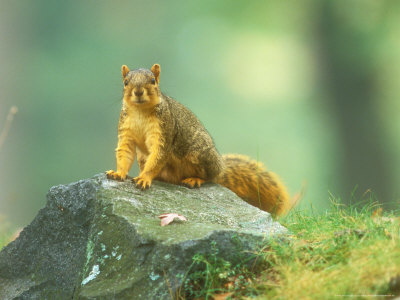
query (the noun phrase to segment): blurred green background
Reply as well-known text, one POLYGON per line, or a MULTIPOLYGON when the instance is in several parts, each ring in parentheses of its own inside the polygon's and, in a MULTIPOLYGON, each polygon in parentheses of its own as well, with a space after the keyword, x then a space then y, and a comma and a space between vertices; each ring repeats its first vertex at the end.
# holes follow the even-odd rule
MULTIPOLYGON (((220 152, 246 154, 265 163, 269 169, 279 174, 293 195, 301 189, 303 182, 307 182, 307 190, 301 205, 312 205, 320 211, 328 206, 331 193, 347 201, 373 195, 388 208, 398 207, 400 195, 400 160, 398 155, 400 148, 400 83, 400 2, 368 0, 302 1, 91 1, 0 1, 0 132, 3 127, 10 107, 14 105, 20 109, 0 150, 0 213, 16 226, 27 225, 45 203, 47 190, 54 185, 76 181, 115 167, 114 151, 117 140, 116 132, 122 95, 121 64, 127 64, 130 68, 149 67, 158 62, 162 68, 160 82, 162 91, 190 108, 202 121, 213 137, 220 152)), ((135 167, 130 174, 138 172, 135 167)))

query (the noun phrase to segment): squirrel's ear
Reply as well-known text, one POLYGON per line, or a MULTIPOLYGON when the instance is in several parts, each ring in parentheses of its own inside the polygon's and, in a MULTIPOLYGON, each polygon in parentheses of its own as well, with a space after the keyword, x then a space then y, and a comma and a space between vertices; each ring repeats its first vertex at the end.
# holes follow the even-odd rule
POLYGON ((130 71, 128 67, 126 65, 122 65, 121 70, 123 78, 124 77, 125 77, 128 72, 130 71))
POLYGON ((159 83, 160 69, 160 65, 158 64, 154 64, 151 69, 151 70, 154 75, 157 82, 158 83, 159 83))

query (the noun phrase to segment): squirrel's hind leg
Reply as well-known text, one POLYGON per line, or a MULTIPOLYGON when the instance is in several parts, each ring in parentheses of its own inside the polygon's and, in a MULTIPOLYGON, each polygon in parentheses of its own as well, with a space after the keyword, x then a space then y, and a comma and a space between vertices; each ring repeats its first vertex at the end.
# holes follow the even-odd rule
POLYGON ((200 186, 206 181, 200 178, 193 177, 189 177, 181 181, 182 184, 190 188, 200 187, 200 186))

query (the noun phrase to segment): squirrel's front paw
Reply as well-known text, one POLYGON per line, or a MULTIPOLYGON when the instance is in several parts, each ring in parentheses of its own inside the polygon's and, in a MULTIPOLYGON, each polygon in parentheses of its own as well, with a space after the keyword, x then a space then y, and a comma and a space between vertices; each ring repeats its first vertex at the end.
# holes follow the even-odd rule
POLYGON ((114 170, 110 170, 106 172, 106 175, 108 179, 112 179, 121 181, 125 180, 126 176, 127 175, 124 175, 119 172, 113 171, 114 170))
POLYGON ((152 180, 150 177, 144 175, 140 175, 137 177, 133 178, 133 180, 138 188, 142 189, 143 190, 147 189, 151 186, 152 180))

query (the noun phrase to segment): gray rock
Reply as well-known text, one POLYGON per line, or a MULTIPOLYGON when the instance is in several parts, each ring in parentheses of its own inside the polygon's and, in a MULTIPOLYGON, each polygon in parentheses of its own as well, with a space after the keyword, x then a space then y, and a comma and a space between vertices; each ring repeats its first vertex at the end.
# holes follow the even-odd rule
POLYGON ((22 231, 19 238, 5 247, 0 253, 0 299, 171 299, 171 295, 181 286, 183 278, 190 269, 193 256, 198 253, 212 254, 212 242, 218 250, 218 256, 235 264, 245 256, 250 259, 260 245, 265 245, 271 237, 283 235, 288 231, 279 224, 273 221, 269 214, 247 204, 228 189, 214 184, 207 184, 197 190, 155 181, 148 191, 137 190, 131 181, 119 182, 108 180, 101 174, 90 179, 67 185, 61 185, 51 188, 47 196, 47 203, 30 225, 22 231), (186 217, 188 221, 161 227, 157 216, 163 213, 177 213, 186 217))

